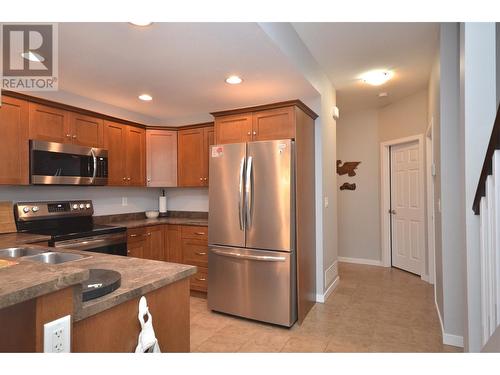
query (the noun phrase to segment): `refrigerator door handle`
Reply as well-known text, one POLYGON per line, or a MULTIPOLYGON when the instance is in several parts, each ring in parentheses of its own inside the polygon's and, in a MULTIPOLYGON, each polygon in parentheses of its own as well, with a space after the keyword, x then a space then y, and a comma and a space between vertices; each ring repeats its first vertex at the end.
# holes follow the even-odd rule
POLYGON ((229 251, 231 252, 221 251, 223 250, 212 249, 212 252, 218 255, 223 256, 236 258, 241 259, 253 260, 258 261, 278 262, 282 262, 286 261, 286 258, 282 256, 266 256, 268 255, 263 256, 243 254, 235 252, 229 251))
POLYGON ((244 230, 245 225, 244 210, 243 204, 244 198, 244 178, 245 164, 245 160, 244 156, 241 160, 240 164, 239 179, 239 199, 238 204, 239 220, 240 230, 244 230))
POLYGON ((253 183, 252 179, 253 159, 250 155, 247 160, 246 176, 245 183, 245 207, 246 221, 245 219, 247 229, 251 227, 252 222, 251 218, 252 208, 253 183))

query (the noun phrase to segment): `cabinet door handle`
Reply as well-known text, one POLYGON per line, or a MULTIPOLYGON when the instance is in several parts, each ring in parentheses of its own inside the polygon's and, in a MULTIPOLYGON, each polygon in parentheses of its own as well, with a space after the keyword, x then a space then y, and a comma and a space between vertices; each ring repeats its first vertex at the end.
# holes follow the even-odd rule
POLYGON ((68 138, 71 138, 71 134, 66 134, 67 139, 68 138))
POLYGON ((199 278, 195 277, 195 280, 200 281, 206 281, 206 278, 199 278))
POLYGON ((75 139, 78 137, 75 135, 73 135, 72 138, 75 139))
POLYGON ((196 235, 205 235, 205 232, 195 232, 196 235))
POLYGON ((135 234, 130 234, 129 237, 134 238, 132 237, 136 237, 139 235, 135 234))
POLYGON ((203 256, 207 254, 206 252, 195 252, 196 255, 203 256))

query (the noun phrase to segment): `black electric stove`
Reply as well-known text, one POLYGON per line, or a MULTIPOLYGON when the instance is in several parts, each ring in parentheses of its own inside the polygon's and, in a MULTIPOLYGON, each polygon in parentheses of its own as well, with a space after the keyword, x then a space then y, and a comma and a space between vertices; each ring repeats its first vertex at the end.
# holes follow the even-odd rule
POLYGON ((113 226, 94 224, 92 216, 94 211, 92 201, 82 201, 34 202, 20 202, 14 205, 14 213, 18 231, 50 236, 49 246, 60 247, 118 255, 127 255, 126 236, 126 228, 113 226))

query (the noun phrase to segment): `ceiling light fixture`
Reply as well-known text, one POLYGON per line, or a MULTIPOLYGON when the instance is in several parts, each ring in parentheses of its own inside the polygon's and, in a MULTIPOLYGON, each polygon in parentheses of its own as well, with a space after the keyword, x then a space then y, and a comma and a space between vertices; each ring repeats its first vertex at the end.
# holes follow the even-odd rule
POLYGON ((240 77, 235 75, 230 75, 232 76, 227 77, 225 81, 227 83, 233 85, 239 84, 243 81, 240 77))
POLYGON ((21 56, 25 59, 35 62, 41 62, 45 61, 44 57, 36 53, 30 51, 28 52, 21 53, 21 56))
POLYGON ((364 73, 361 77, 360 77, 363 82, 374 86, 379 86, 385 83, 392 78, 393 74, 392 72, 384 70, 375 70, 364 73))
POLYGON ((147 94, 140 94, 138 98, 143 101, 151 101, 153 99, 152 96, 151 96, 147 94))
POLYGON ((137 21, 135 22, 128 22, 131 24, 137 26, 144 27, 149 26, 153 23, 151 22, 141 21, 137 21))
POLYGON ((388 96, 388 93, 386 92, 380 92, 378 95, 379 98, 384 98, 388 96))

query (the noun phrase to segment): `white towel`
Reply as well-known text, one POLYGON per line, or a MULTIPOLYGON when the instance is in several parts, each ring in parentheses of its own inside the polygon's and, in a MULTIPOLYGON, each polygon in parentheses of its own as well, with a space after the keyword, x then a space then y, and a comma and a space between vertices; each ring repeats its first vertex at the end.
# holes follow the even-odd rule
POLYGON ((142 296, 139 302, 139 309, 138 318, 140 322, 141 326, 141 331, 138 338, 138 343, 136 348, 135 353, 161 353, 159 345, 154 332, 151 313, 150 315, 149 311, 149 307, 148 309, 146 298, 142 296), (144 318, 147 314, 147 321, 144 320, 144 318))

